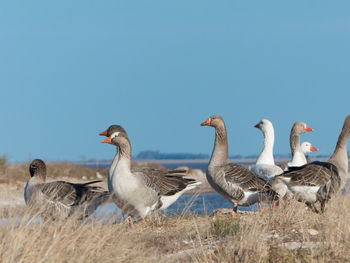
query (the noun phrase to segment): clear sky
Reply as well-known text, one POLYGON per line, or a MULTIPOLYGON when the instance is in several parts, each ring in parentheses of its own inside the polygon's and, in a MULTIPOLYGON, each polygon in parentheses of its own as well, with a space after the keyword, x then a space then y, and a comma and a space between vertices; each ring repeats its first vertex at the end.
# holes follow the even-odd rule
POLYGON ((0 154, 7 153, 12 161, 27 161, 33 158, 48 160, 79 160, 83 158, 111 159, 115 151, 113 146, 102 144, 98 134, 112 124, 122 124, 130 136, 134 155, 143 150, 159 150, 163 152, 211 153, 213 147, 214 129, 200 126, 211 114, 223 115, 228 129, 230 155, 240 154, 244 155, 257 154, 261 151, 263 138, 261 132, 252 127, 263 118, 271 119, 275 128, 275 153, 289 153, 289 132, 294 121, 305 121, 315 132, 304 135, 301 141, 311 141, 324 154, 332 153, 346 115, 350 113, 350 1, 282 1, 240 0, 212 1, 204 0, 148 1, 105 0, 13 1, 0 3, 0 72, 1 104, 0 154))

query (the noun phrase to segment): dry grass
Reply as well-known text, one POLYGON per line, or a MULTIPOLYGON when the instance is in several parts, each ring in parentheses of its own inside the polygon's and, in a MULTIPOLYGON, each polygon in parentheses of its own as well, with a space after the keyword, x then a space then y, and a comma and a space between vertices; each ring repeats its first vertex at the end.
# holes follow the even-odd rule
MULTIPOLYGON (((350 214, 347 210, 350 204, 350 198, 340 196, 331 201, 323 215, 318 215, 306 210, 304 205, 295 202, 290 208, 272 210, 268 207, 259 213, 252 213, 233 216, 229 214, 203 217, 185 213, 181 215, 167 217, 163 215, 156 216, 131 227, 127 223, 107 224, 102 224, 98 222, 82 223, 74 219, 70 219, 63 222, 45 222, 34 224, 23 219, 20 225, 14 221, 0 228, 0 262, 340 262, 348 262, 350 258, 350 214)), ((17 215, 15 211, 10 211, 0 217, 13 217, 17 215)), ((29 219, 28 214, 23 217, 29 219)))
MULTIPOLYGON (((108 168, 102 169, 94 168, 90 168, 75 164, 71 162, 47 162, 47 172, 48 180, 55 180, 58 178, 66 178, 72 181, 77 181, 82 180, 83 176, 87 178, 87 180, 96 180, 96 172, 100 173, 106 179, 108 172, 108 168)), ((6 156, 0 156, 0 184, 23 185, 23 182, 26 182, 30 177, 28 169, 29 169, 29 162, 19 164, 7 165, 6 156)), ((165 169, 164 167, 158 164, 152 163, 143 163, 133 162, 131 167, 150 167, 158 169, 165 169)))
MULTIPOLYGON (((82 223, 72 218, 62 222, 34 222, 25 207, 4 204, 0 205, 0 218, 10 218, 9 223, 3 223, 0 219, 0 262, 193 262, 350 262, 350 213, 347 209, 350 205, 350 195, 334 197, 327 206, 325 214, 317 215, 307 210, 304 204, 295 202, 289 207, 273 210, 266 208, 261 212, 238 215, 220 214, 213 216, 199 216, 180 211, 177 215, 171 216, 159 215, 131 227, 127 223, 105 224, 98 222, 90 222, 82 223), (21 225, 18 222, 18 217, 23 217, 21 225)), ((7 180, 5 184, 0 184, 0 199, 13 201, 16 196, 23 201, 23 191, 24 183, 28 178, 28 164, 4 167, 5 174, 0 175, 0 180, 7 180)), ((96 170, 105 176, 108 171, 81 167, 66 163, 48 163, 48 173, 51 179, 66 177, 80 179, 84 174, 88 178, 95 176, 96 170)))

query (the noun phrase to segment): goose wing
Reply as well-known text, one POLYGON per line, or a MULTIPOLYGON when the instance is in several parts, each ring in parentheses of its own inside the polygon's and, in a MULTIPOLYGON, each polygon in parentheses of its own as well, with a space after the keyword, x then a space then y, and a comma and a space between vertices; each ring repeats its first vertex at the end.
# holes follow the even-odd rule
POLYGON ((260 192, 265 193, 272 196, 277 196, 277 194, 271 189, 270 185, 254 173, 248 169, 244 167, 234 163, 230 163, 223 166, 219 169, 219 173, 218 178, 223 178, 224 182, 219 185, 224 188, 223 190, 235 200, 240 200, 244 198, 244 191, 256 192, 260 192))
POLYGON ((186 170, 163 170, 150 168, 144 167, 146 168, 138 168, 138 172, 141 172, 146 175, 150 181, 157 186, 162 196, 168 196, 173 195, 186 188, 188 184, 195 183, 196 181, 190 178, 185 178, 182 176, 186 175, 186 170))
POLYGON ((58 202, 66 206, 71 206, 78 205, 82 204, 91 200, 95 197, 102 194, 105 195, 109 193, 102 188, 98 186, 90 186, 90 185, 101 181, 93 181, 85 183, 73 183, 62 181, 56 181, 54 182, 46 183, 41 185, 41 192, 45 198, 49 201, 54 202, 58 202))
POLYGON ((248 169, 240 165, 232 163, 223 166, 223 171, 225 175, 225 180, 229 183, 235 184, 236 185, 240 187, 244 190, 247 190, 255 192, 256 191, 261 191, 263 192, 270 189, 270 185, 254 173, 252 172, 248 169))
POLYGON ((289 170, 283 173, 282 176, 286 177, 290 177, 292 184, 307 186, 321 186, 325 184, 329 181, 331 177, 338 177, 338 170, 336 166, 328 162, 314 162, 307 164, 300 167, 290 167, 289 170))

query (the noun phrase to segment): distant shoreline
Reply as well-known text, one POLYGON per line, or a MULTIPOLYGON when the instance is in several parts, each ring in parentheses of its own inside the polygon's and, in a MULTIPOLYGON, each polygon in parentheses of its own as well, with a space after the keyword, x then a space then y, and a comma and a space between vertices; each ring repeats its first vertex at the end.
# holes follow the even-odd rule
MULTIPOLYGON (((179 166, 187 166, 191 168, 197 168, 197 169, 201 168, 205 165, 208 164, 210 159, 160 159, 132 159, 133 162, 142 163, 153 163, 162 165, 168 168, 171 168, 179 166)), ((99 168, 104 167, 108 167, 112 162, 112 160, 97 160, 95 161, 77 162, 73 162, 78 165, 90 167, 97 167, 99 168)), ((230 162, 239 164, 244 165, 250 165, 255 164, 256 158, 230 158, 230 162)), ((290 158, 276 158, 274 163, 281 163, 285 162, 290 161, 290 158)), ((312 161, 316 160, 323 161, 327 160, 329 157, 323 157, 321 158, 311 158, 312 161)))

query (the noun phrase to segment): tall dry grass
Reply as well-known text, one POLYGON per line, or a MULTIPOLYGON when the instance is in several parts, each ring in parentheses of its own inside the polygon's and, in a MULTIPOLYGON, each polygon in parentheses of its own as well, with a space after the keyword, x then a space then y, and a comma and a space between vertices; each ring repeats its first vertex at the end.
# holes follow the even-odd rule
MULTIPOLYGON (((199 216, 187 213, 182 213, 169 217, 162 215, 157 216, 131 226, 127 223, 105 224, 98 222, 81 222, 73 218, 59 222, 37 222, 26 212, 20 225, 15 219, 0 227, 0 262, 158 262, 348 262, 350 258, 350 213, 347 209, 350 205, 350 196, 338 196, 329 203, 324 214, 320 215, 310 212, 303 204, 295 202, 288 208, 271 210, 265 207, 262 212, 245 214, 232 216, 231 214, 210 216, 199 216)), ((13 218, 17 215, 14 210, 11 215, 5 215, 13 218)))

